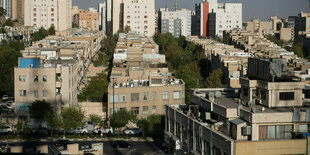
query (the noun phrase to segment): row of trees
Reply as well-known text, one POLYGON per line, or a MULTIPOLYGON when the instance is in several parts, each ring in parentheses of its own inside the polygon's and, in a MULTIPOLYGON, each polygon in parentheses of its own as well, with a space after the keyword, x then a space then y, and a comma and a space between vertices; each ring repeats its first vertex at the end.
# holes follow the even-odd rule
POLYGON ((56 31, 54 26, 52 26, 47 30, 42 27, 39 29, 39 31, 33 33, 32 36, 32 41, 38 41, 44 39, 46 36, 51 35, 55 35, 56 31))
POLYGON ((159 45, 159 49, 161 54, 165 54, 166 58, 168 62, 169 70, 173 72, 176 77, 184 80, 186 84, 186 103, 190 103, 191 99, 189 93, 189 89, 192 88, 208 87, 209 88, 222 87, 222 71, 219 69, 212 72, 210 69, 211 63, 205 55, 205 51, 202 47, 190 42, 187 42, 184 36, 178 38, 174 38, 170 33, 160 34, 162 33, 156 33, 153 37, 155 42, 159 45))

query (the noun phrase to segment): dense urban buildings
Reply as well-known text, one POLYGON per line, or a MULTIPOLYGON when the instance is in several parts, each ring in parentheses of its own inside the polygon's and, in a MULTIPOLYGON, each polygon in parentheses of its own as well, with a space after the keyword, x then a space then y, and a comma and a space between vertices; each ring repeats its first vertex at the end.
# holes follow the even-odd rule
POLYGON ((174 78, 168 70, 168 67, 165 59, 165 55, 159 54, 158 46, 152 39, 130 31, 128 34, 121 34, 117 43, 114 55, 111 77, 111 81, 108 88, 108 101, 107 106, 108 116, 112 114, 113 110, 113 101, 115 106, 115 111, 122 109, 128 110, 140 117, 145 117, 152 114, 164 114, 164 105, 171 104, 180 104, 185 103, 185 83, 180 79, 174 78))
POLYGON ((183 9, 174 11, 169 11, 168 8, 161 8, 159 11, 160 29, 161 33, 165 33, 169 32, 170 33, 176 37, 184 36, 186 37, 191 35, 191 28, 192 30, 191 23, 191 11, 187 9, 183 9))
POLYGON ((89 30, 90 30, 94 31, 99 30, 99 17, 98 12, 92 11, 91 13, 90 10, 80 10, 79 15, 79 27, 82 28, 89 30))
POLYGON ((25 26, 43 27, 46 29, 51 28, 49 27, 54 26, 57 31, 63 31, 68 29, 72 27, 72 16, 71 12, 72 4, 72 0, 49 0, 43 1, 29 0, 25 0, 25 19, 24 17, 25 26))

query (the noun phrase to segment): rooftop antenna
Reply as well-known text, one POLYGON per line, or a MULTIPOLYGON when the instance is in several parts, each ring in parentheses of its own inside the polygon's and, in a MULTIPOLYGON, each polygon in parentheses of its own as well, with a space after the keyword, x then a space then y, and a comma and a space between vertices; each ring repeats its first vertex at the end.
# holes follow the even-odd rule
MULTIPOLYGON (((176 12, 177 9, 177 0, 174 0, 174 8, 176 12)), ((310 1, 310 0, 309 0, 309 1, 310 1)))

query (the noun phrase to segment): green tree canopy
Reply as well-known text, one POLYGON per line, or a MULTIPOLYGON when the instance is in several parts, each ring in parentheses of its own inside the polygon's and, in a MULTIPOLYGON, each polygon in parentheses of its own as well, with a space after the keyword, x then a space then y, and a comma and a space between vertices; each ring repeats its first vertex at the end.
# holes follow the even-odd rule
POLYGON ((62 117, 59 115, 57 115, 53 110, 51 113, 50 111, 47 115, 46 120, 47 125, 52 129, 51 135, 53 138, 53 129, 59 129, 57 130, 61 129, 61 128, 63 125, 62 117))
POLYGON ((47 36, 48 36, 48 31, 46 30, 42 27, 39 29, 39 31, 33 33, 32 36, 32 41, 37 41, 41 40, 47 36))
POLYGON ((74 107, 66 107, 68 108, 64 108, 62 112, 63 122, 63 124, 65 131, 69 131, 78 127, 83 127, 85 124, 84 120, 85 118, 84 112, 79 109, 80 108, 74 107))
POLYGON ((223 72, 220 70, 222 69, 217 69, 213 71, 207 79, 205 83, 205 86, 208 88, 218 88, 222 86, 221 78, 222 80, 223 72))
POLYGON ((129 112, 129 111, 123 109, 121 110, 120 110, 116 112, 115 112, 114 116, 115 114, 115 119, 114 119, 112 114, 110 117, 111 123, 114 121, 115 121, 114 124, 115 122, 115 127, 120 128, 118 127, 123 127, 131 120, 135 120, 136 118, 137 117, 129 112))
POLYGON ((51 26, 48 30, 48 35, 55 35, 56 31, 54 26, 51 26))
POLYGON ((141 119, 139 120, 138 120, 137 125, 142 131, 144 137, 145 135, 146 134, 153 129, 152 128, 152 127, 150 123, 147 119, 141 119))
POLYGON ((2 27, 8 26, 12 26, 10 27, 14 26, 14 24, 10 18, 8 19, 3 23, 2 27))
POLYGON ((92 115, 89 115, 89 121, 94 124, 97 125, 101 122, 102 118, 98 115, 94 114, 90 114, 92 115))
POLYGON ((6 10, 2 7, 0 7, 0 16, 5 16, 7 14, 6 10))
POLYGON ((40 127, 44 121, 45 122, 49 113, 53 112, 53 110, 50 104, 51 103, 46 102, 45 100, 41 101, 37 101, 39 100, 35 101, 29 106, 29 110, 30 110, 29 112, 31 117, 39 121, 40 127))

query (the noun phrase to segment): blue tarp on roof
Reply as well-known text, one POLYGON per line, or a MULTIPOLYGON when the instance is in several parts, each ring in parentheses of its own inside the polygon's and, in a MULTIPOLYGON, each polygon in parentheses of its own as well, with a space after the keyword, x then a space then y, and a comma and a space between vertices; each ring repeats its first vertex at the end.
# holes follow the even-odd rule
POLYGON ((28 59, 30 58, 26 59, 28 58, 20 58, 19 61, 19 68, 30 68, 28 67, 32 64, 33 65, 32 68, 39 68, 39 59, 37 58, 28 59))

